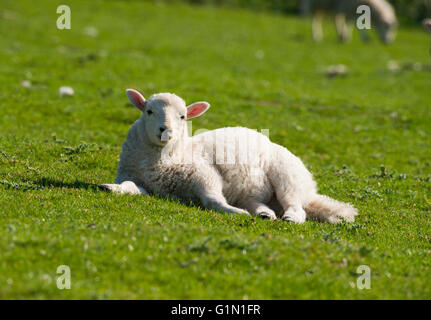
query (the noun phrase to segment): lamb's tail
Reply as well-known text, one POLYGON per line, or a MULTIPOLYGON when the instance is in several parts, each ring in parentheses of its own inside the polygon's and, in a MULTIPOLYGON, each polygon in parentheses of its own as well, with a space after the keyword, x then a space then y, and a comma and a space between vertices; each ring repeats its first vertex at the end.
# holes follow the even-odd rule
POLYGON ((342 222, 343 220, 349 222, 353 222, 358 212, 352 205, 338 201, 326 196, 316 194, 311 200, 305 208, 304 208, 307 214, 307 218, 323 222, 336 223, 342 222))

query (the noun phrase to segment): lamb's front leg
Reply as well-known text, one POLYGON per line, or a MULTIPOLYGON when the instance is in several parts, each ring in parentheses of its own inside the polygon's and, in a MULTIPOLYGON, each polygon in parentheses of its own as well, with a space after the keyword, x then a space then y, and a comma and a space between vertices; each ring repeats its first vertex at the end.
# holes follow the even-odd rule
POLYGON ((201 192, 199 196, 200 199, 202 203, 205 208, 214 210, 222 212, 233 213, 244 214, 249 215, 249 213, 245 210, 238 208, 235 207, 228 204, 224 196, 220 193, 205 192, 201 192))
POLYGON ((246 209, 253 215, 259 216, 260 217, 266 219, 276 220, 278 218, 277 217, 274 211, 265 204, 255 199, 251 198, 245 201, 246 209))
POLYGON ((148 195, 148 193, 145 189, 141 187, 136 185, 134 182, 130 181, 125 181, 120 184, 102 184, 98 186, 101 190, 104 190, 119 194, 144 195, 148 195))

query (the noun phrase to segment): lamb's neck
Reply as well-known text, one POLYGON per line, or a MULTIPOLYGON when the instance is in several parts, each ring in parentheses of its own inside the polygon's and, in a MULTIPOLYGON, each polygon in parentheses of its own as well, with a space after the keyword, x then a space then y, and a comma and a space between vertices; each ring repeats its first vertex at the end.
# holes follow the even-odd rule
POLYGON ((186 138, 169 142, 166 146, 162 147, 149 143, 142 143, 142 152, 145 156, 145 160, 148 164, 157 165, 161 165, 165 164, 170 165, 174 162, 177 163, 182 163, 183 161, 187 146, 190 141, 186 138))
POLYGON ((152 144, 146 134, 145 126, 141 122, 139 124, 134 132, 136 138, 134 139, 133 148, 137 154, 139 154, 138 158, 143 161, 149 163, 156 162, 159 157, 160 159, 161 148, 152 144))
POLYGON ((139 152, 141 160, 146 162, 149 167, 166 163, 171 165, 173 160, 177 163, 182 163, 186 150, 193 139, 187 135, 187 130, 175 140, 171 141, 164 147, 155 145, 151 142, 146 133, 145 123, 141 120, 136 123, 137 131, 133 131, 137 134, 137 138, 133 139, 137 142, 134 146, 134 149, 139 152))

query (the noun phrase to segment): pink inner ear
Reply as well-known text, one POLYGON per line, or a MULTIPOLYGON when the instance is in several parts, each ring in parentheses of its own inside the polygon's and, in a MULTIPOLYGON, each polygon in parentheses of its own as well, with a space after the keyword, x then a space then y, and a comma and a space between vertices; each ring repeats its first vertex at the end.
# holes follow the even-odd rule
POLYGON ((132 104, 136 107, 142 111, 144 111, 145 105, 146 105, 146 101, 144 97, 137 91, 132 89, 127 89, 126 92, 127 95, 132 104))
POLYGON ((187 108, 187 119, 189 119, 197 117, 204 113, 209 107, 209 104, 205 102, 198 102, 193 104, 187 108))

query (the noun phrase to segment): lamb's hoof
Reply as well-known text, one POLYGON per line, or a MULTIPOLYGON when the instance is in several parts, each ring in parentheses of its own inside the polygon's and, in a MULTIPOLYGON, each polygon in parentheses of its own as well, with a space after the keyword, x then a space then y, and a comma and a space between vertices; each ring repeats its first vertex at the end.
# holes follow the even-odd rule
POLYGON ((256 215, 259 217, 266 220, 267 219, 271 220, 275 220, 278 218, 274 215, 276 214, 272 214, 268 212, 260 212, 256 215))
POLYGON ((250 216, 250 213, 248 211, 244 210, 239 209, 241 210, 237 213, 250 216))
POLYGON ((304 223, 306 219, 306 215, 304 211, 300 212, 296 212, 289 210, 282 216, 282 220, 284 221, 288 221, 296 224, 300 224, 304 223))
POLYGON ((110 192, 116 192, 118 188, 118 185, 112 184, 101 184, 97 186, 99 187, 98 188, 103 191, 110 192))
POLYGON ((105 184, 101 184, 97 186, 99 187, 98 188, 102 191, 111 191, 110 187, 108 186, 110 185, 105 184))
POLYGON ((240 214, 245 215, 250 215, 250 213, 248 211, 238 208, 231 207, 231 208, 226 209, 225 212, 232 213, 240 214))
POLYGON ((298 217, 293 217, 288 215, 284 215, 282 218, 283 221, 286 221, 297 224, 301 224, 305 222, 305 218, 304 220, 300 219, 296 218, 298 217))

